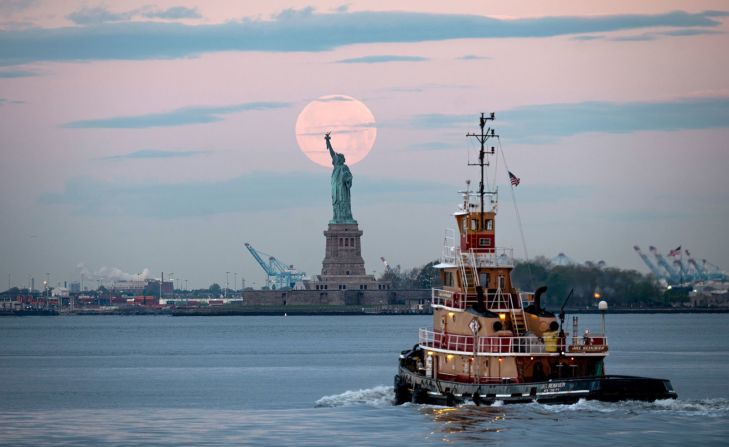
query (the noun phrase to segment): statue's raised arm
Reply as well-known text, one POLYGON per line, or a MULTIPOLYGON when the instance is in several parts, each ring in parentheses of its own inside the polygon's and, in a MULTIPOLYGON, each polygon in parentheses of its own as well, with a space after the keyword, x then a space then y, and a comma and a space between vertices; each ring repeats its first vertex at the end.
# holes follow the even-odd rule
POLYGON ((333 161, 334 161, 336 153, 334 151, 332 147, 330 142, 331 138, 331 131, 325 134, 325 137, 327 148, 333 161))

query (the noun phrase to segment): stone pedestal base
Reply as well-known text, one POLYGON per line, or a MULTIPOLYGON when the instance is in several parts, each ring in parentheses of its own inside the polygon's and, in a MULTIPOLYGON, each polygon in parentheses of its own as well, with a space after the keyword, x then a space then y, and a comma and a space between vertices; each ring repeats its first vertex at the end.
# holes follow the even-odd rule
POLYGON ((364 263, 361 253, 361 237, 363 233, 358 227, 358 224, 334 224, 330 223, 327 230, 323 232, 326 239, 326 246, 325 257, 323 261, 322 276, 365 276, 366 274, 364 263))

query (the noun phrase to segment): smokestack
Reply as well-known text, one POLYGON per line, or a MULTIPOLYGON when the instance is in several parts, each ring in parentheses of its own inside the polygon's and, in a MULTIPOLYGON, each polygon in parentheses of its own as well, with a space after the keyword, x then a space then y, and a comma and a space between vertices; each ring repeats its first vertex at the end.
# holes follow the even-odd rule
POLYGON ((535 309, 537 313, 541 312, 541 295, 545 293, 548 290, 547 286, 542 286, 537 289, 535 293, 534 299, 534 303, 535 309))
POLYGON ((479 312, 484 312, 486 308, 485 309, 484 295, 483 288, 480 286, 476 286, 477 302, 475 309, 479 312))

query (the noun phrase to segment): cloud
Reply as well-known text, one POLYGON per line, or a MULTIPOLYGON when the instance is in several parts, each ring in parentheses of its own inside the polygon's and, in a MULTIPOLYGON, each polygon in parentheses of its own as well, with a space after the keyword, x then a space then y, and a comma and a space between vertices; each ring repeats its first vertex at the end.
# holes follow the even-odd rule
POLYGON ((276 102, 252 102, 226 106, 208 107, 190 107, 177 109, 169 112, 155 113, 99 119, 75 121, 64 124, 64 128, 146 128, 180 126, 192 124, 202 124, 222 121, 222 115, 245 111, 255 111, 277 109, 289 107, 290 103, 276 102))
POLYGON ((145 150, 140 150, 126 154, 104 157, 101 160, 115 160, 138 159, 148 159, 171 158, 185 158, 209 153, 211 151, 199 150, 175 151, 149 149, 145 150))
POLYGON ((580 41, 605 40, 619 42, 646 41, 650 41, 665 37, 681 37, 707 35, 724 34, 723 31, 708 29, 701 29, 687 28, 667 31, 653 32, 622 36, 609 37, 605 35, 580 35, 572 37, 571 40, 580 41))
POLYGON ((353 98, 345 96, 339 95, 334 95, 329 97, 319 98, 315 99, 315 101, 320 102, 352 102, 353 98))
MULTIPOLYGON (((328 174, 296 172, 285 173, 267 172, 255 172, 240 177, 221 181, 166 184, 154 183, 131 185, 127 183, 115 183, 84 177, 68 181, 61 193, 46 193, 38 199, 43 204, 69 206, 74 213, 84 215, 120 215, 166 219, 210 215, 235 212, 247 212, 317 206, 325 207, 329 205, 330 195, 328 174)), ((426 181, 377 178, 354 176, 353 201, 358 205, 379 203, 389 201, 442 201, 449 197, 451 189, 444 185, 426 181)))
POLYGON ((26 10, 34 6, 38 3, 38 0, 4 0, 0 2, 0 13, 4 14, 9 15, 26 10))
POLYGON ((571 40, 581 41, 585 41, 600 40, 605 39, 605 35, 590 35, 586 34, 584 35, 580 35, 572 37, 571 40))
POLYGON ((536 38, 661 27, 693 28, 719 26, 726 12, 710 11, 691 13, 680 11, 649 15, 622 15, 555 17, 516 19, 500 19, 474 15, 456 15, 402 12, 343 12, 317 15, 312 8, 285 11, 269 20, 247 20, 219 24, 191 26, 179 23, 159 22, 122 22, 130 12, 115 13, 99 8, 86 8, 71 14, 72 20, 93 26, 5 31, 0 34, 0 64, 5 65, 39 61, 174 58, 194 56, 207 52, 228 51, 320 51, 356 44, 436 41, 467 38, 536 38), (116 23, 102 23, 110 20, 116 23))
POLYGON ((144 17, 151 18, 168 19, 172 20, 181 19, 198 19, 203 17, 196 8, 189 8, 181 6, 176 6, 163 10, 154 10, 146 12, 142 14, 144 17))
POLYGON ((84 7, 67 15, 66 18, 72 22, 79 25, 95 25, 109 22, 126 21, 131 20, 132 18, 137 12, 136 10, 121 12, 113 12, 103 7, 84 7))
POLYGON ((176 6, 162 10, 154 9, 150 7, 144 7, 126 11, 114 12, 102 6, 84 7, 67 15, 66 18, 77 25, 99 25, 104 23, 129 21, 136 17, 140 17, 154 19, 173 20, 184 19, 198 19, 202 17, 196 8, 189 8, 181 6, 176 6))
POLYGON ((487 60, 492 59, 491 57, 474 55, 473 54, 469 54, 457 58, 457 60, 462 60, 466 61, 475 60, 487 60))
POLYGON ((723 34, 722 31, 707 29, 681 29, 677 30, 656 32, 652 32, 635 35, 619 36, 614 37, 607 40, 618 41, 651 41, 663 37, 681 37, 718 34, 723 34))
POLYGON ((357 63, 372 64, 377 63, 400 62, 418 62, 427 61, 428 58, 417 56, 380 55, 372 55, 370 56, 366 56, 340 60, 336 62, 339 63, 350 64, 357 63))
POLYGON ((39 72, 24 70, 0 70, 0 78, 13 78, 32 77, 39 76, 39 72))
MULTIPOLYGON (((615 103, 607 102, 593 102, 535 105, 521 107, 496 113, 497 120, 495 128, 509 135, 509 140, 530 143, 548 142, 564 137, 590 132, 605 133, 627 133, 643 131, 669 131, 691 129, 729 128, 729 97, 700 97, 668 101, 615 103)), ((424 114, 413 117, 410 124, 417 128, 468 128, 476 126, 477 120, 473 114, 452 115, 440 114, 424 114)))
POLYGON ((4 98, 0 98, 0 106, 7 104, 22 104, 25 102, 23 101, 11 100, 4 98))

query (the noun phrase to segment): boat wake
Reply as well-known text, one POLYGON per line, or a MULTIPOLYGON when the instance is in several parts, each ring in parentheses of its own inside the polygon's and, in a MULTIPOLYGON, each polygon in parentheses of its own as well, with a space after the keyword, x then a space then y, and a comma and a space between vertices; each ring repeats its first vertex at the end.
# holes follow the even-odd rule
POLYGON ((367 389, 352 391, 348 390, 340 394, 325 396, 316 401, 315 407, 334 407, 357 406, 361 405, 377 407, 391 406, 394 398, 394 392, 392 387, 383 385, 367 389))
POLYGON ((647 412, 670 413, 674 415, 706 417, 729 417, 729 399, 718 398, 714 399, 682 400, 678 399, 659 400, 654 402, 626 401, 616 403, 582 400, 572 405, 556 405, 530 404, 539 407, 541 411, 552 413, 558 413, 574 411, 581 412, 609 413, 622 412, 647 412))

